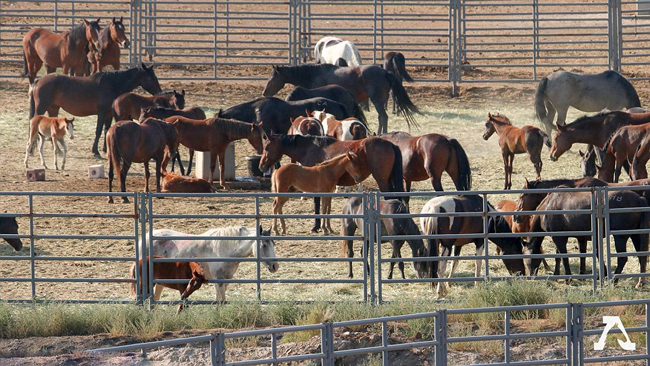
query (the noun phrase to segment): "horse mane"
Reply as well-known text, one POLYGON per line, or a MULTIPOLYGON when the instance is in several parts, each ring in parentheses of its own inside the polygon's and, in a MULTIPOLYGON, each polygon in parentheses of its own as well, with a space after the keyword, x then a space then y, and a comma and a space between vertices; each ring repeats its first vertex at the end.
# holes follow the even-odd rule
POLYGON ((334 138, 329 136, 317 136, 305 135, 307 136, 299 135, 280 135, 280 140, 281 146, 286 147, 295 147, 295 146, 305 142, 312 143, 322 148, 326 147, 333 143, 339 141, 334 138))
POLYGON ((344 153, 334 157, 317 164, 315 165, 318 166, 327 166, 332 165, 338 161, 339 160, 347 156, 345 153, 344 153))
POLYGON ((288 95, 285 99, 286 100, 301 100, 304 98, 306 89, 302 87, 298 86, 296 86, 288 95))
MULTIPOLYGON (((69 47, 74 47, 78 41, 86 41, 86 28, 84 23, 82 23, 75 26, 69 31, 69 47)), ((93 21, 89 23, 97 23, 93 21)))
POLYGON ((216 126, 218 130, 228 135, 233 134, 239 136, 247 136, 251 130, 252 124, 245 122, 233 119, 228 119, 216 117, 217 118, 213 118, 212 124, 216 126))
POLYGON ((541 180, 529 181, 528 184, 528 189, 535 189, 552 188, 556 187, 560 185, 564 185, 574 180, 572 179, 553 179, 551 180, 541 180))
POLYGON ((140 72, 141 69, 138 67, 134 67, 129 69, 124 70, 110 71, 99 72, 91 76, 91 78, 99 83, 109 83, 111 88, 114 88, 118 90, 122 90, 123 86, 130 83, 134 77, 134 74, 140 72))
POLYGON ((325 73, 330 72, 339 68, 339 66, 328 64, 304 64, 302 65, 283 67, 279 68, 279 70, 287 70, 294 76, 302 80, 311 80, 325 73))
POLYGON ((494 114, 492 114, 490 120, 493 120, 497 122, 502 123, 509 125, 512 125, 512 123, 509 119, 509 118, 504 115, 502 115, 498 113, 494 114))
MULTIPOLYGON (((215 252, 220 254, 230 254, 231 257, 233 253, 245 250, 252 246, 254 256, 256 249, 255 240, 241 240, 219 239, 209 241, 215 252), (219 248, 216 247, 218 241, 219 248)), ((250 237, 255 235, 255 230, 253 229, 242 226, 229 226, 225 227, 213 228, 200 235, 203 236, 212 236, 235 237, 250 237)))
POLYGON ((613 113, 616 113, 616 111, 611 111, 607 109, 604 109, 592 116, 586 115, 584 115, 578 118, 574 121, 568 124, 566 124, 565 128, 578 127, 579 127, 583 124, 587 124, 592 122, 597 119, 608 116, 613 113))

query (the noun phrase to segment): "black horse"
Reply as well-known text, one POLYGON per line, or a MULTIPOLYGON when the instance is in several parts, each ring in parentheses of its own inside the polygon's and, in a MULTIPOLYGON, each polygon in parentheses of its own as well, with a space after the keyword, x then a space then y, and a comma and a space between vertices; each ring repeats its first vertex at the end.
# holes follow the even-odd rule
POLYGON ((292 101, 303 100, 318 97, 326 98, 337 102, 345 106, 345 108, 355 116, 360 121, 367 125, 367 121, 363 112, 359 105, 350 91, 338 85, 327 85, 325 86, 312 89, 308 89, 298 86, 284 99, 287 101, 292 101))
MULTIPOLYGON (((397 76, 400 81, 414 82, 413 78, 409 75, 405 67, 405 59, 404 55, 400 52, 394 52, 392 51, 385 54, 383 68, 386 70, 391 72, 397 76)), ((392 113, 397 115, 397 101, 395 96, 393 93, 393 106, 392 113)))
MULTIPOLYGON (((18 234, 18 225, 15 217, 0 217, 0 234, 18 234)), ((6 238, 4 239, 15 251, 19 251, 22 249, 23 245, 22 241, 18 238, 6 238)))
MULTIPOLYGON (((420 235, 420 231, 413 219, 406 217, 400 218, 382 218, 382 236, 413 235, 420 235)), ((392 254, 391 258, 402 258, 401 253, 401 249, 405 241, 409 243, 413 258, 428 256, 429 250, 426 248, 422 239, 409 239, 405 240, 391 240, 392 254)), ((407 207, 399 200, 395 199, 385 200, 380 202, 380 212, 387 215, 398 214, 405 214, 409 212, 407 207)), ((341 220, 341 236, 351 236, 355 235, 357 228, 363 228, 363 218, 354 218, 346 217, 341 220)), ((343 215, 358 215, 363 213, 362 198, 358 197, 353 197, 348 200, 343 209, 343 215)), ((427 277, 429 271, 427 267, 427 263, 422 261, 414 261, 413 264, 419 278, 423 278, 427 277)), ((346 253, 348 258, 353 258, 353 240, 342 240, 341 245, 342 256, 346 253)), ((400 261, 398 265, 402 278, 405 278, 404 269, 404 262, 400 261)), ((390 262, 390 270, 387 278, 392 279, 395 262, 390 262)), ((364 246, 367 251, 368 245, 374 245, 374 243, 369 243, 367 237, 364 237, 364 246)), ((349 277, 353 279, 352 265, 352 261, 349 264, 349 277)), ((389 240, 384 240, 381 242, 386 242, 389 240)))

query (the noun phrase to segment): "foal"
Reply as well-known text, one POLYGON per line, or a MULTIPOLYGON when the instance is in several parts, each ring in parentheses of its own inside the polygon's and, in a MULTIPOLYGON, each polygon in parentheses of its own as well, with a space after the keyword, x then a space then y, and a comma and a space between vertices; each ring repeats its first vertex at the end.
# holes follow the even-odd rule
POLYGON ((62 161, 61 170, 64 170, 66 160, 67 148, 64 139, 66 132, 70 139, 74 139, 74 130, 73 126, 74 116, 70 119, 63 117, 48 117, 41 115, 37 115, 30 120, 30 129, 29 138, 26 149, 26 153, 24 162, 26 169, 28 166, 28 157, 33 154, 34 149, 36 145, 37 136, 39 140, 39 153, 42 166, 47 169, 43 155, 43 146, 45 140, 51 140, 54 151, 54 161, 55 169, 58 170, 58 155, 62 154, 62 161))
MULTIPOLYGON (((284 165, 274 172, 272 176, 272 192, 277 193, 282 193, 289 192, 292 187, 304 192, 327 193, 333 192, 339 179, 347 172, 357 183, 361 180, 362 175, 359 169, 359 160, 355 153, 347 152, 346 154, 338 156, 312 167, 303 166, 293 163, 284 165)), ((282 207, 291 197, 281 196, 283 197, 275 197, 273 203, 273 214, 282 214, 282 207)), ((323 207, 323 214, 329 215, 331 211, 331 201, 332 197, 322 197, 323 207)), ((334 233, 331 227, 329 218, 325 218, 322 228, 325 234, 334 233)), ((286 227, 284 218, 280 218, 282 229, 282 235, 286 235, 286 227)), ((273 229, 279 236, 277 225, 277 218, 274 218, 273 229)))
POLYGON ((215 191, 211 184, 209 182, 199 178, 191 178, 172 173, 168 173, 162 170, 162 176, 161 193, 214 193, 215 191))
POLYGON ((541 152, 543 143, 550 148, 551 142, 548 135, 536 127, 527 125, 521 128, 514 127, 511 122, 507 117, 499 115, 493 115, 489 113, 488 118, 485 124, 485 130, 483 134, 484 140, 488 140, 495 132, 499 135, 499 144, 501 148, 504 163, 505 177, 504 189, 510 189, 512 184, 513 161, 516 154, 528 153, 529 157, 535 168, 538 180, 540 180, 542 167, 541 152))

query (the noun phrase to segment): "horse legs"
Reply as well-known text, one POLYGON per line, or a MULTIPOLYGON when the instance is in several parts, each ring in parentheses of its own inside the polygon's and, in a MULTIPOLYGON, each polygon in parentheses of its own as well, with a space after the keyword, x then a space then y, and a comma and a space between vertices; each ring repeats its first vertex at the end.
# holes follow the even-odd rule
MULTIPOLYGON (((187 175, 190 175, 191 170, 193 161, 194 151, 195 150, 189 149, 189 159, 187 171, 187 175)), ((180 160, 180 157, 179 158, 180 160)))
MULTIPOLYGON (((112 192, 112 186, 114 175, 114 165, 112 159, 109 159, 108 166, 109 164, 108 179, 108 189, 109 193, 112 192)), ((113 197, 109 195, 108 202, 109 203, 114 203, 113 197)), ((119 171, 118 174, 119 172, 121 176, 121 174, 119 171)))
MULTIPOLYGON (((628 236, 620 235, 614 235, 614 239, 616 251, 618 253, 626 253, 626 247, 628 236)), ((617 257, 617 264, 614 273, 616 275, 622 273, 628 259, 625 255, 621 257, 617 257)), ((615 284, 619 281, 615 278, 614 282, 615 284)))
MULTIPOLYGON (((45 65, 46 70, 46 74, 48 74, 55 73, 57 68, 56 67, 48 66, 50 65, 45 65)), ((39 68, 40 70, 40 67, 39 68)))
POLYGON ((536 173, 536 178, 537 180, 541 180, 542 163, 540 153, 541 155, 541 151, 533 153, 529 152, 529 157, 534 166, 536 173))
POLYGON ((547 111, 547 117, 545 121, 542 121, 546 134, 550 137, 548 138, 552 138, 552 132, 554 124, 553 123, 555 118, 556 112, 556 110, 553 105, 549 102, 545 102, 545 104, 547 111))
MULTIPOLYGON (((454 251, 453 254, 454 258, 452 261, 452 266, 448 278, 453 278, 459 263, 459 261, 455 258, 460 256, 461 254, 462 247, 460 246, 453 246, 454 251)), ((448 286, 450 287, 454 283, 450 282, 448 286)))
POLYGON ((165 287, 160 284, 155 284, 154 287, 154 301, 159 301, 163 290, 164 288, 165 287))
MULTIPOLYGON (((631 236, 634 247, 637 252, 646 251, 649 249, 643 245, 644 241, 641 236, 646 235, 646 239, 645 241, 647 244, 647 234, 639 234, 637 235, 633 235, 631 236)), ((640 273, 642 274, 646 273, 647 259, 648 257, 644 255, 640 255, 638 258, 640 266, 640 273)), ((642 287, 645 281, 645 277, 639 277, 637 285, 634 287, 638 289, 642 287)), ((621 270, 622 273, 622 267, 621 270)))
MULTIPOLYGON (((314 197, 314 214, 317 215, 320 213, 320 208, 321 198, 319 197, 314 197)), ((312 233, 317 233, 320 231, 321 227, 321 219, 319 218, 315 218, 315 222, 313 227, 311 230, 312 233)))
MULTIPOLYGON (((322 198, 323 202, 323 214, 328 215, 332 214, 331 213, 331 203, 332 197, 324 197, 322 198)), ((323 229, 324 233, 328 235, 334 233, 330 225, 330 219, 331 218, 327 217, 323 220, 323 229)))
POLYGON ((53 138, 51 139, 52 143, 54 156, 53 159, 55 168, 58 172, 59 168, 58 163, 59 147, 57 143, 55 138, 53 138))
POLYGON ((225 295, 227 287, 227 283, 217 283, 215 284, 216 294, 216 302, 219 303, 223 303, 227 300, 225 295))
POLYGON ((380 101, 376 100, 372 100, 372 102, 378 114, 379 125, 378 134, 379 135, 383 133, 387 133, 388 131, 387 130, 388 116, 385 109, 384 110, 384 105, 385 104, 380 101))
MULTIPOLYGON (((587 245, 587 239, 578 239, 579 251, 582 255, 586 253, 587 245)), ((585 257, 581 257, 579 261, 580 263, 579 274, 585 274, 586 272, 586 259, 585 257)))
POLYGON ((62 150, 62 161, 61 170, 63 171, 65 167, 67 152, 67 146, 65 142, 65 140, 61 139, 59 142, 61 146, 62 150))
MULTIPOLYGON (((482 239, 477 239, 477 241, 475 241, 476 247, 476 256, 480 256, 484 251, 484 243, 482 239)), ((476 259, 475 277, 477 277, 477 278, 481 276, 482 268, 482 264, 483 260, 479 259, 476 259)), ((480 282, 476 281, 476 285, 480 282)))
POLYGON ((510 175, 509 172, 509 158, 510 154, 506 151, 502 151, 502 156, 504 164, 504 171, 505 175, 504 180, 504 190, 510 189, 508 184, 510 175))
MULTIPOLYGON (((126 192, 126 179, 128 171, 130 168, 131 162, 123 158, 122 159, 122 165, 120 173, 120 178, 121 192, 126 192)), ((129 203, 128 199, 125 195, 123 198, 122 196, 123 203, 129 203)), ((145 168, 147 165, 149 164, 145 164, 145 168)))
POLYGON ((155 166, 156 172, 155 170, 156 180, 156 192, 159 193, 161 192, 161 170, 162 166, 161 165, 161 161, 160 157, 156 159, 155 160, 155 166))
MULTIPOLYGON (((446 271, 447 260, 439 260, 438 277, 443 278, 446 271)), ((439 298, 443 297, 446 293, 446 286, 445 282, 440 281, 442 282, 438 282, 437 289, 437 295, 439 298)), ((451 252, 451 245, 443 245, 443 249, 440 256, 444 258, 445 257, 449 257, 451 252)), ((438 245, 436 242, 434 245, 438 245)))
MULTIPOLYGON (((341 236, 352 236, 355 234, 357 227, 356 223, 353 219, 347 218, 341 219, 341 236)), ((353 245, 353 240, 345 240, 341 242, 343 252, 347 249, 347 258, 354 258, 353 245)), ((353 278, 353 263, 351 260, 349 263, 349 278, 353 278)), ((364 244, 362 242, 362 247, 364 244)))
MULTIPOLYGON (((96 133, 94 142, 92 147, 92 151, 96 158, 102 157, 101 156, 98 149, 98 143, 102 133, 102 128, 105 124, 105 121, 106 117, 103 113, 99 113, 98 115, 96 127, 96 133)), ((112 118, 112 115, 111 117, 108 118, 112 118)))
MULTIPOLYGON (((403 245, 404 241, 402 240, 395 240, 391 241, 392 249, 392 253, 391 258, 395 259, 396 258, 401 258, 401 249, 403 245)), ((398 262, 398 267, 401 273, 403 279, 405 279, 404 267, 404 262, 398 262)), ((392 279, 395 262, 390 262, 390 268, 389 273, 387 279, 392 279)))
MULTIPOLYGON (((210 173, 209 182, 212 186, 213 183, 215 170, 217 162, 218 155, 217 151, 213 149, 213 150, 210 151, 210 173)), ((220 179, 222 178, 222 174, 220 174, 220 179)))
POLYGON ((44 157, 43 154, 43 148, 45 140, 45 138, 39 135, 39 143, 38 141, 39 154, 42 166, 46 169, 48 169, 45 163, 44 157))
MULTIPOLYGON (((552 239, 556 246, 557 250, 560 254, 567 254, 567 245, 568 237, 553 237, 552 239)), ((571 275, 571 271, 568 257, 564 257, 562 260, 566 275, 571 275)), ((556 266, 555 274, 555 275, 559 274, 559 268, 556 266)))
MULTIPOLYGON (((273 215, 282 215, 283 213, 282 209, 284 204, 289 200, 289 197, 275 197, 273 203, 273 215)), ((272 228, 277 235, 286 235, 286 226, 284 218, 279 218, 282 228, 282 233, 278 232, 277 223, 278 219, 277 216, 274 220, 272 228)))

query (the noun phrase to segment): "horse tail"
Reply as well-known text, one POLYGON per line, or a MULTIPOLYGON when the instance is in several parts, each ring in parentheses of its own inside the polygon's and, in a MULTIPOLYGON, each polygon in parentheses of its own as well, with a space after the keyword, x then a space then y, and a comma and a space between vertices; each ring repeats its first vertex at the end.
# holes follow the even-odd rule
POLYGON ((133 263, 129 271, 130 275, 130 279, 135 280, 130 283, 130 289, 131 295, 135 297, 137 293, 136 290, 136 280, 135 282, 136 274, 136 267, 138 267, 138 265, 137 263, 133 263))
POLYGON ((29 74, 27 59, 25 51, 23 51, 23 74, 20 76, 25 77, 27 77, 29 74))
POLYGON ((545 77, 540 81, 537 90, 535 94, 535 108, 537 117, 541 122, 547 119, 548 113, 545 104, 545 100, 546 96, 545 96, 548 79, 549 78, 545 77))
MULTIPOLYGON (((391 143, 394 154, 394 163, 392 169, 391 168, 390 180, 393 192, 404 192, 403 174, 402 157, 401 151, 398 146, 391 143)), ((394 197, 400 200, 404 203, 405 197, 394 197)))
POLYGON ((540 130, 538 130, 542 138, 545 145, 549 148, 551 148, 552 144, 550 137, 544 132, 540 130))
POLYGON ((626 108, 641 107, 641 103, 637 92, 633 85, 623 76, 616 72, 617 77, 618 76, 626 95, 627 99, 627 103, 626 108))
POLYGON ((454 149, 455 151, 457 163, 457 167, 459 175, 457 180, 458 182, 456 188, 458 190, 471 190, 471 185, 472 181, 471 170, 469 160, 467 155, 460 143, 455 139, 450 139, 449 141, 454 149))
POLYGON ((390 72, 385 72, 387 78, 396 103, 398 114, 401 114, 405 119, 410 130, 412 125, 416 127, 419 127, 416 120, 413 115, 415 113, 422 114, 410 99, 402 83, 397 77, 397 76, 390 72))
POLYGON ((35 115, 35 108, 34 89, 38 81, 38 80, 39 79, 35 80, 33 84, 31 84, 28 91, 30 109, 29 116, 30 121, 35 115))
POLYGON ((365 116, 365 114, 362 109, 356 101, 355 101, 353 105, 352 113, 353 117, 360 121, 367 129, 367 120, 365 116))
POLYGON ((405 58, 403 54, 399 52, 392 55, 389 61, 392 65, 396 73, 404 80, 408 82, 414 82, 414 80, 408 73, 405 67, 405 58))

